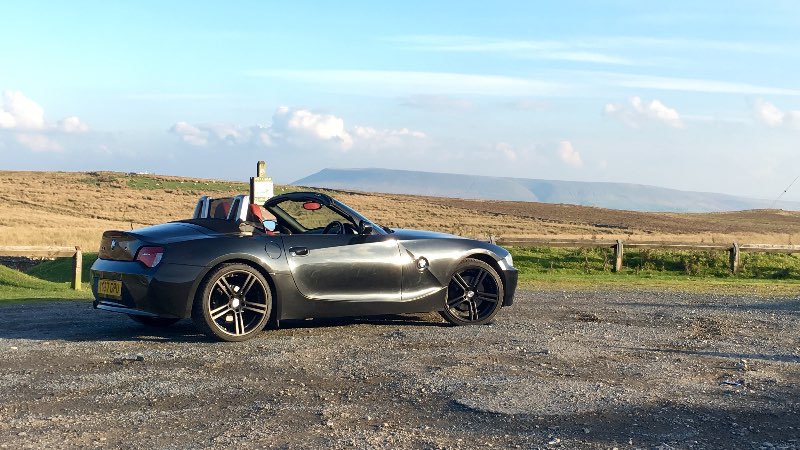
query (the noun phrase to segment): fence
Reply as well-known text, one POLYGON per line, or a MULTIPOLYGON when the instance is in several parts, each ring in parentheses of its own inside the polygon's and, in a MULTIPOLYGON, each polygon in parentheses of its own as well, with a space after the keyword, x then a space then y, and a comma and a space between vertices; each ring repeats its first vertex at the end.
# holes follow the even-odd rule
POLYGON ((25 246, 0 246, 0 256, 11 257, 42 257, 46 258, 69 257, 73 257, 73 277, 71 287, 75 290, 81 290, 82 252, 80 246, 70 247, 47 247, 25 246))
POLYGON ((800 253, 800 245, 745 244, 732 243, 728 244, 706 243, 654 242, 639 241, 625 243, 621 240, 583 240, 561 239, 517 238, 490 237, 490 242, 504 246, 527 247, 537 247, 594 248, 614 248, 614 271, 619 272, 622 268, 624 252, 624 248, 634 248, 705 251, 712 250, 729 252, 730 270, 734 273, 738 273, 740 252, 793 253, 800 253))

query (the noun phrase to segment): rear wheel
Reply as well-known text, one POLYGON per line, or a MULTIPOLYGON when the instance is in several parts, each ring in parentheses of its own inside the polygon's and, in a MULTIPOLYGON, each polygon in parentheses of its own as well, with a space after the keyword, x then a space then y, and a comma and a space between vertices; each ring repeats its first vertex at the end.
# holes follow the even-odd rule
POLYGON ((247 264, 224 264, 213 270, 204 281, 193 304, 192 319, 196 327, 207 335, 226 341, 244 341, 258 334, 264 327, 269 319, 272 306, 272 295, 267 281, 259 271, 247 264))
POLYGON ((163 328, 168 327, 178 322, 181 319, 175 318, 166 318, 146 316, 136 315, 130 314, 129 317, 134 321, 141 324, 151 327, 159 328, 163 328))
POLYGON ((496 270, 486 263, 476 259, 468 258, 457 266, 449 282, 446 302, 444 310, 440 313, 447 321, 455 325, 478 325, 487 323, 492 320, 501 308, 504 294, 502 282, 496 270))

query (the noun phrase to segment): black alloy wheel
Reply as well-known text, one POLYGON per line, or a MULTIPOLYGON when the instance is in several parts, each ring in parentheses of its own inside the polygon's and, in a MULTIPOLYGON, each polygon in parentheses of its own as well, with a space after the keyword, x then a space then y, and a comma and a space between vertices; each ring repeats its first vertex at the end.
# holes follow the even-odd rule
POLYGON ((476 259, 468 258, 457 266, 449 282, 446 302, 444 310, 440 313, 447 321, 455 325, 477 325, 489 323, 499 311, 502 305, 504 292, 502 282, 496 270, 486 263, 476 259))
POLYGON ((193 306, 192 319, 198 329, 210 336, 226 341, 243 341, 251 338, 260 332, 265 326, 270 317, 272 306, 272 295, 267 281, 259 271, 247 264, 223 264, 208 275, 199 290, 193 306))

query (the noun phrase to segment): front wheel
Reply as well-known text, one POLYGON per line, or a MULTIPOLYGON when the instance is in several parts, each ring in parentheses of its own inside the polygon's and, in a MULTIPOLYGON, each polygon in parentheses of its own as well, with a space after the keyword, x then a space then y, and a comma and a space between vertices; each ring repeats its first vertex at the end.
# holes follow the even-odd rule
POLYGON ((192 320, 198 329, 208 335, 224 341, 244 341, 257 335, 265 326, 270 316, 272 304, 272 295, 267 281, 259 271, 247 264, 224 264, 211 272, 201 286, 195 299, 192 312, 192 320))
POLYGON ((477 259, 467 258, 457 266, 449 282, 446 303, 444 309, 440 314, 449 322, 455 325, 478 325, 490 322, 501 308, 504 295, 502 281, 496 270, 486 263, 477 259))

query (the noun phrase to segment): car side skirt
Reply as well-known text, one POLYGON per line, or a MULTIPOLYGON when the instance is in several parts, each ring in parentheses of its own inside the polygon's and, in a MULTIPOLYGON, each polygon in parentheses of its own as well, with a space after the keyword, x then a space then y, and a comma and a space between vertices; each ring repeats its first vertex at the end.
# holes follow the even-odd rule
POLYGON ((301 295, 295 288, 291 276, 286 280, 280 280, 284 277, 274 277, 278 297, 276 317, 280 320, 333 317, 358 316, 430 312, 442 310, 445 302, 446 289, 442 289, 426 296, 406 301, 393 301, 365 299, 361 300, 324 300, 310 299, 301 295))

